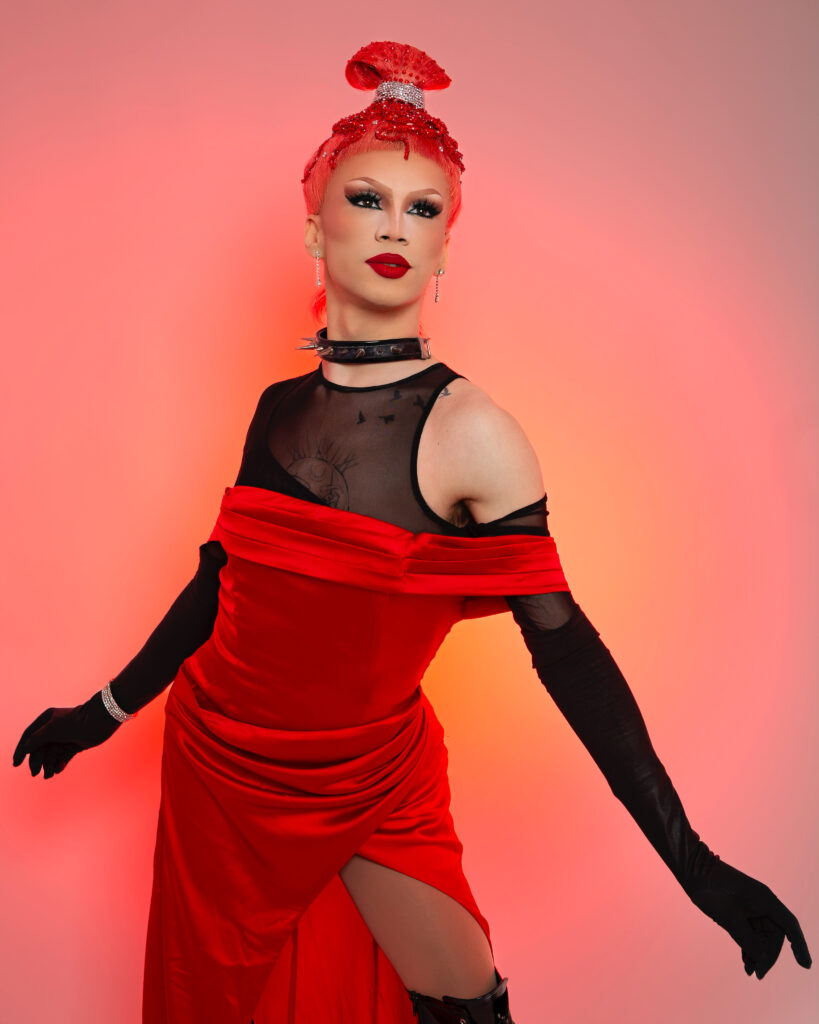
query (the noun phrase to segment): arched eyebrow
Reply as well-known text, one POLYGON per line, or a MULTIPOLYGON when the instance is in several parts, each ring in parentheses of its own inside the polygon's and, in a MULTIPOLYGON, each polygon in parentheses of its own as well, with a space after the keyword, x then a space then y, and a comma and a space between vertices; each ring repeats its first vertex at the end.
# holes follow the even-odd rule
MULTIPOLYGON (((392 190, 376 180, 365 176, 358 176, 351 181, 362 180, 377 187, 392 196, 392 190)), ((425 188, 412 191, 409 195, 426 194, 431 193, 443 198, 438 190, 433 188, 425 188)))

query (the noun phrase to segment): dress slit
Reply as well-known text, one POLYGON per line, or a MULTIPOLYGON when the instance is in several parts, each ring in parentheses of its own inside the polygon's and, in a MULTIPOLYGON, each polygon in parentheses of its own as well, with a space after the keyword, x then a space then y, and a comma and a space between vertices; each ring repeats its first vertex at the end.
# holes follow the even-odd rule
MULTIPOLYGON (((302 914, 279 960, 274 966, 254 1015, 254 1024, 299 1024, 317 1019, 338 1020, 348 1024, 369 1020, 374 1024, 411 1024, 415 1021, 405 987, 392 964, 370 932, 340 876, 337 872, 322 892, 302 914), (285 1019, 282 1001, 282 984, 289 975, 290 995, 285 1019), (296 977, 295 959, 300 955, 302 964, 296 977), (338 1016, 338 1006, 343 1006, 345 1015, 338 1016)), ((462 868, 462 846, 452 824, 448 783, 444 783, 438 800, 420 795, 393 811, 354 852, 361 856, 432 886, 459 903, 481 927, 492 950, 489 922, 481 913, 462 868), (424 805, 423 827, 406 832, 407 814, 416 810, 419 799, 424 805)))

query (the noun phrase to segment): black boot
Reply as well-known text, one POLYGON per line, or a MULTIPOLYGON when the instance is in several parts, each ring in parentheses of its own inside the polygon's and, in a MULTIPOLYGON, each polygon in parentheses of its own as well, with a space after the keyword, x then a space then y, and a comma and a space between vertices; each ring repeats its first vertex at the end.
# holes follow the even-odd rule
POLYGON ((496 987, 484 995, 468 999, 463 999, 444 995, 441 1000, 407 989, 413 1006, 413 1012, 421 1024, 515 1024, 509 1013, 507 986, 508 978, 502 978, 495 968, 496 987))

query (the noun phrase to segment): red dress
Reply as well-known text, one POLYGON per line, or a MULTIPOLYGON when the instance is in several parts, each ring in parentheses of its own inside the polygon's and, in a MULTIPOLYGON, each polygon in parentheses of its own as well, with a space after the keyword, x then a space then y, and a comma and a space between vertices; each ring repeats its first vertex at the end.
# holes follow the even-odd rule
POLYGON ((504 596, 568 590, 552 537, 520 534, 465 537, 413 532, 380 519, 254 486, 227 486, 211 538, 220 541, 229 557, 220 574, 219 607, 212 635, 180 668, 167 698, 158 825, 144 975, 143 1024, 337 1024, 414 1024, 411 1003, 401 980, 372 937, 337 872, 356 853, 433 885, 461 903, 491 936, 462 870, 462 848, 451 818, 444 731, 421 687, 422 676, 450 628, 459 620, 508 611, 504 596))

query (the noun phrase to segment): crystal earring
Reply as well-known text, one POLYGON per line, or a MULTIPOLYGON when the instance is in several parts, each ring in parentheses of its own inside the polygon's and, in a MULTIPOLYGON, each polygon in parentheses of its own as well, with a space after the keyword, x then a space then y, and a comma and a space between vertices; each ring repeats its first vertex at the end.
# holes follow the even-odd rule
POLYGON ((438 269, 436 272, 436 287, 434 299, 436 303, 439 301, 439 293, 438 289, 439 285, 439 279, 440 275, 444 273, 443 269, 438 269))
POLYGON ((316 285, 319 286, 321 285, 321 282, 319 274, 319 261, 320 253, 317 249, 314 254, 316 261, 316 285))

